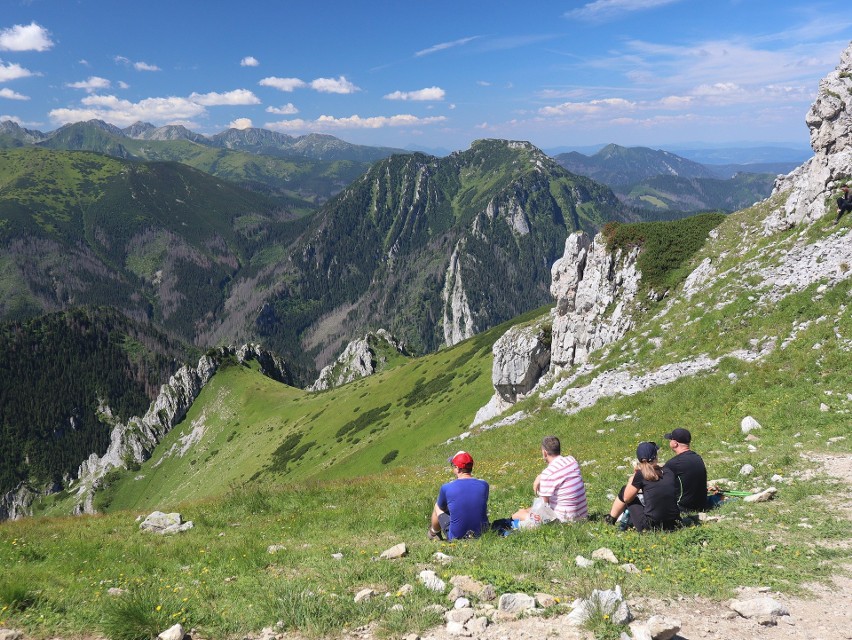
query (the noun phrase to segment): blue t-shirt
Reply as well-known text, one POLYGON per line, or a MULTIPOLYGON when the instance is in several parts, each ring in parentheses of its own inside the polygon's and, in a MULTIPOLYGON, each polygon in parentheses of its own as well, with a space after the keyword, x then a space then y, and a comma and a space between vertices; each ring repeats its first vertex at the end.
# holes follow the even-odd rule
POLYGON ((438 507, 450 515, 450 524, 448 532, 448 539, 462 538, 469 532, 478 537, 482 532, 488 528, 487 503, 489 492, 489 484, 483 480, 475 478, 466 478, 453 480, 441 486, 437 501, 438 507))

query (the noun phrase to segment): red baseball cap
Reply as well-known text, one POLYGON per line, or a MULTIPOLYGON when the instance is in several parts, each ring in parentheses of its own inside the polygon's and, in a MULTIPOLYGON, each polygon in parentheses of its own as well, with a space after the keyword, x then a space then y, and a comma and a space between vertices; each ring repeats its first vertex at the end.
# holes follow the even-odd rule
POLYGON ((472 469, 474 462, 472 456, 468 453, 464 451, 458 451, 453 457, 448 460, 452 465, 460 469, 472 469))

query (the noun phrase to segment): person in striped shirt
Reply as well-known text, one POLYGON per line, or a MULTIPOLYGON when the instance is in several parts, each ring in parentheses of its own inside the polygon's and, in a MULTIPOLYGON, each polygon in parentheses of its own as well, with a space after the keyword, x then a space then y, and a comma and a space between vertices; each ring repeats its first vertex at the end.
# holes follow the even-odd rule
MULTIPOLYGON (((547 467, 533 481, 533 490, 554 511, 561 522, 567 522, 588 518, 588 512, 585 488, 579 464, 572 456, 562 456, 560 440, 555 436, 548 436, 542 439, 541 451, 543 460, 547 463, 547 467)), ((528 507, 514 513, 512 518, 522 522, 529 518, 531 511, 528 507)))

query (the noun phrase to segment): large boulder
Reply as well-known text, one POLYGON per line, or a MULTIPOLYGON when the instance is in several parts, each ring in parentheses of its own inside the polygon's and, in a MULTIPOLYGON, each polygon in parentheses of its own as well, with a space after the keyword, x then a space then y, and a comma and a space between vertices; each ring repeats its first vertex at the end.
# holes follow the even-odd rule
POLYGON ((493 344, 492 384, 501 398, 509 402, 514 402, 532 391, 539 379, 549 369, 551 335, 548 327, 540 326, 519 326, 510 329, 493 344))

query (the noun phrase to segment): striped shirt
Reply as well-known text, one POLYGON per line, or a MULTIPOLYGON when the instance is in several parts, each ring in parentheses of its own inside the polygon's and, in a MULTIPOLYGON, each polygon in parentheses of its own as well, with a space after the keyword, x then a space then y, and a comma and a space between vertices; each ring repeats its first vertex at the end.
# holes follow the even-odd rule
POLYGON ((553 459, 540 476, 539 495, 549 498, 549 505, 556 513, 562 522, 588 518, 588 512, 585 488, 579 465, 572 456, 559 456, 553 459))

